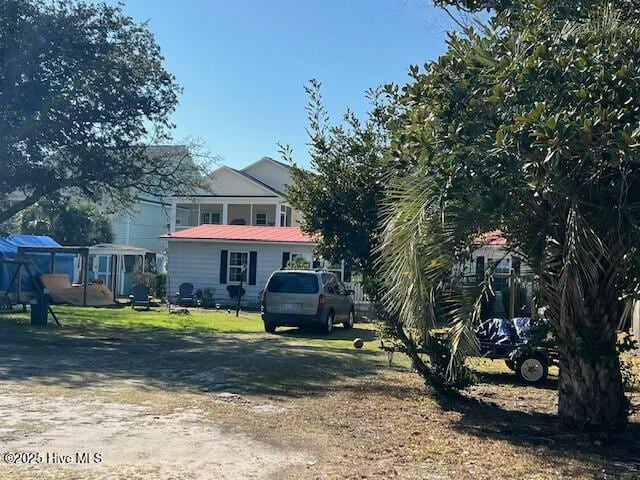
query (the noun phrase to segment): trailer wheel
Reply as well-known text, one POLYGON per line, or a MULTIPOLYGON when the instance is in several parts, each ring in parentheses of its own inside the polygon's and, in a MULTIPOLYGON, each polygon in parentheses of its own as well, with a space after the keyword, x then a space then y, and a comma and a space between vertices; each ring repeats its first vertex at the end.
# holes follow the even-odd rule
POLYGON ((544 356, 538 353, 530 353, 522 356, 515 361, 515 372, 518 379, 525 383, 532 385, 538 385, 543 383, 546 381, 548 374, 548 361, 544 356))

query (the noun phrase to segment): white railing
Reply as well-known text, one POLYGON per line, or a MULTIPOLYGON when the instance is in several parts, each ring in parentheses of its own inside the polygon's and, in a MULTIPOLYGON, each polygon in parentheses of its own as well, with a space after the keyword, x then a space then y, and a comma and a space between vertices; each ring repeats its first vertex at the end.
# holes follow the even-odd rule
POLYGON ((345 282, 344 284, 347 289, 354 292, 352 296, 354 302, 359 302, 368 303, 369 300, 364 291, 363 285, 358 282, 345 282))

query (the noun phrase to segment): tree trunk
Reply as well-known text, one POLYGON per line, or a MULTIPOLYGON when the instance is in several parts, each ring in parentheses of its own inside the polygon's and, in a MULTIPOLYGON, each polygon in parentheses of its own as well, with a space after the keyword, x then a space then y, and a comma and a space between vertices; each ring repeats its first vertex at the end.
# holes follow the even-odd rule
POLYGON ((622 382, 618 357, 614 346, 613 351, 607 356, 603 355, 597 358, 582 354, 565 352, 564 358, 561 362, 559 388, 559 405, 558 410, 562 421, 572 429, 595 431, 619 431, 625 427, 627 420, 627 405, 622 382))
POLYGON ((566 318, 558 332, 560 349, 562 354, 560 367, 559 390, 559 415, 564 424, 575 430, 602 431, 618 431, 624 429, 627 422, 628 406, 624 391, 618 353, 616 347, 616 329, 620 311, 619 303, 614 293, 600 291, 598 296, 588 295, 580 318, 566 318))

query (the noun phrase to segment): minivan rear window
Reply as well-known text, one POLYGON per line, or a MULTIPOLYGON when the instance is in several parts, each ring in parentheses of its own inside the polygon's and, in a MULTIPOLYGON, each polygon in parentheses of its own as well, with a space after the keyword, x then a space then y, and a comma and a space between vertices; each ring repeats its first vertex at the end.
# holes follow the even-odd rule
POLYGON ((310 294, 318 293, 319 291, 317 276, 313 274, 301 273, 276 273, 271 278, 267 287, 267 292, 280 293, 287 293, 310 294))

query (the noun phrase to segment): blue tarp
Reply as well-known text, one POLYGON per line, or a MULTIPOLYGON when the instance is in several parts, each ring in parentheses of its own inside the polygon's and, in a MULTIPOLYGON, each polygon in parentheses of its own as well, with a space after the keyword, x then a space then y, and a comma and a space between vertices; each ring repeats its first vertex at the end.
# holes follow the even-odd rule
MULTIPOLYGON (((0 238, 0 258, 7 259, 15 259, 18 254, 18 247, 26 246, 43 247, 60 247, 61 245, 51 238, 47 236, 21 235, 8 235, 10 236, 0 238)), ((30 266, 33 273, 38 276, 43 273, 50 273, 51 259, 50 254, 40 253, 31 253, 26 256, 32 263, 30 266)), ((58 254, 55 255, 55 273, 68 275, 70 281, 73 281, 74 271, 74 254, 58 254)), ((0 291, 3 292, 7 290, 16 269, 16 265, 4 264, 0 264, 0 291)), ((34 284, 33 286, 32 280, 24 269, 22 275, 22 290, 24 293, 37 291, 34 284)), ((17 281, 10 288, 11 292, 17 292, 17 281)))

